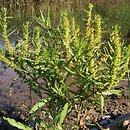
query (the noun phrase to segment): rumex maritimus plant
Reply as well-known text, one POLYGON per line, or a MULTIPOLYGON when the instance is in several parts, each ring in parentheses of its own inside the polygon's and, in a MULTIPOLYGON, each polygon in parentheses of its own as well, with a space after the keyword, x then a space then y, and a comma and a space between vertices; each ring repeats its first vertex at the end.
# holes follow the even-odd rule
MULTIPOLYGON (((52 130, 50 129, 56 130, 69 129, 69 117, 68 115, 74 112, 76 113, 76 121, 72 124, 71 129, 78 129, 87 125, 80 122, 85 122, 85 117, 89 112, 87 108, 92 109, 96 106, 99 106, 101 109, 101 114, 103 114, 104 102, 104 96, 112 94, 119 94, 120 90, 115 90, 119 82, 125 74, 129 61, 129 57, 130 47, 124 46, 120 38, 118 25, 114 26, 109 40, 103 40, 102 32, 101 17, 98 15, 92 17, 92 11, 93 5, 89 4, 88 12, 86 11, 87 18, 86 19, 86 28, 84 34, 80 34, 80 29, 78 25, 77 26, 73 17, 70 21, 64 13, 61 17, 61 21, 57 27, 53 27, 50 22, 49 15, 46 19, 41 12, 41 17, 37 17, 35 25, 32 30, 30 27, 30 23, 23 24, 23 37, 19 40, 17 45, 13 47, 10 43, 8 39, 7 30, 7 24, 6 9, 3 10, 2 24, 3 34, 3 39, 5 43, 6 49, 1 49, 0 54, 0 60, 5 63, 13 69, 17 73, 19 77, 23 78, 24 82, 28 84, 30 91, 34 93, 41 98, 41 101, 35 104, 30 111, 30 119, 35 121, 39 129, 52 130), (37 112, 40 112, 38 120, 36 117, 37 112), (84 117, 81 116, 81 112, 85 111, 84 117)), ((13 120, 6 118, 4 119, 12 121, 12 125, 16 126, 13 120)), ((24 126, 22 124, 18 123, 19 125, 24 126)))

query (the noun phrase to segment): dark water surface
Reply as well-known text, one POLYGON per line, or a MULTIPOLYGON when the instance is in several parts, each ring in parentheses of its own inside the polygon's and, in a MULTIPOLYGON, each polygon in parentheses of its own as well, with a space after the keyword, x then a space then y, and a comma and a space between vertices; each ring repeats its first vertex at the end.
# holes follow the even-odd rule
MULTIPOLYGON (((9 27, 13 29, 17 28, 19 29, 22 25, 23 22, 32 20, 34 17, 39 15, 40 13, 40 9, 43 13, 43 14, 47 16, 49 9, 50 13, 52 22, 54 25, 58 24, 60 14, 64 13, 62 12, 67 12, 69 17, 75 17, 76 21, 80 26, 81 28, 85 25, 84 24, 83 18, 85 18, 85 9, 87 10, 88 1, 86 0, 41 0, 36 2, 29 0, 28 1, 28 2, 17 0, 17 3, 16 1, 11 3, 11 0, 6 0, 2 1, 2 0, 0 2, 0 9, 4 8, 2 7, 7 7, 9 15, 15 17, 9 22, 9 27)), ((94 13, 97 14, 97 13, 101 15, 104 21, 104 29, 106 24, 109 27, 105 29, 107 29, 113 25, 118 24, 122 26, 121 30, 124 36, 126 36, 129 31, 130 27, 130 1, 128 0, 90 0, 94 5, 94 13)), ((12 96, 9 96, 9 87, 12 81, 16 75, 13 70, 9 68, 5 70, 4 69, 4 64, 0 62, 0 104, 10 103, 16 106, 20 106, 23 103, 29 104, 29 91, 26 85, 23 83, 22 79, 18 79, 18 80, 14 85, 14 87, 12 91, 12 96)), ((3 43, 4 42, 0 41, 0 48, 2 47, 3 43)))

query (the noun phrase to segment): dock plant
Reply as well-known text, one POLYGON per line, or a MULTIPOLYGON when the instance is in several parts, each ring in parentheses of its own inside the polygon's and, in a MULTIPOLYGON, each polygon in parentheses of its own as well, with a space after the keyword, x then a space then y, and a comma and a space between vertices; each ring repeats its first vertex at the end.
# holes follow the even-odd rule
MULTIPOLYGON (((103 33, 102 20, 100 15, 93 16, 92 13, 93 5, 89 3, 88 10, 86 13, 86 19, 85 30, 82 34, 79 27, 75 22, 74 18, 68 19, 67 14, 62 14, 58 25, 54 26, 51 24, 49 16, 45 18, 42 13, 40 17, 35 17, 35 23, 31 23, 27 22, 23 24, 23 35, 16 45, 12 46, 9 40, 7 32, 8 20, 6 9, 4 8, 1 16, 1 27, 3 31, 2 38, 4 42, 5 49, 1 48, 0 53, 0 61, 5 63, 7 66, 12 68, 17 74, 28 86, 30 91, 36 94, 41 100, 35 104, 29 112, 30 116, 30 120, 34 120, 37 125, 37 129, 54 130, 70 129, 78 129, 83 127, 87 125, 87 119, 86 117, 89 112, 96 107, 100 109, 102 116, 104 109, 104 100, 107 95, 116 94, 120 94, 119 82, 124 76, 128 66, 130 50, 130 46, 126 46, 121 38, 120 33, 120 28, 116 25, 112 27, 112 31, 109 35, 109 39, 104 40, 103 33), (76 115, 72 121, 69 120, 70 115, 74 113, 76 115), (39 114, 39 118, 37 119, 37 114, 39 114), (80 114, 84 112, 84 116, 80 114)), ((9 118, 3 118, 10 122, 14 126, 25 127, 20 123, 15 121, 9 118)), ((29 124, 24 128, 33 129, 29 124)))

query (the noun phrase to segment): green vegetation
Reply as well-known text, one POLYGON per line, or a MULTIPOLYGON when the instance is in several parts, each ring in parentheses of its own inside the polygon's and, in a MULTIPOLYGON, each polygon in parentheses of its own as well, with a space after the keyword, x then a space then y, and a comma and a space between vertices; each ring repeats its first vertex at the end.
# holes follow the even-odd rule
POLYGON ((123 0, 116 1, 117 0, 113 1, 104 1, 100 3, 99 1, 97 4, 97 5, 99 8, 98 7, 96 11, 102 16, 103 20, 107 26, 106 29, 107 29, 111 30, 110 29, 113 24, 117 24, 118 22, 118 25, 122 27, 121 30, 121 31, 124 37, 125 36, 126 36, 130 27, 130 7, 129 9, 130 5, 130 2, 128 0, 122 1, 123 0))
MULTIPOLYGON (((8 1, 8 2, 4 0, 0 1, 1 8, 6 6, 9 11, 10 16, 12 16, 15 18, 9 22, 8 27, 9 25, 11 29, 12 27, 13 29, 14 23, 16 27, 21 30, 21 26, 24 21, 29 20, 32 22, 32 18, 38 15, 39 15, 40 9, 44 14, 45 17, 47 14, 48 9, 50 10, 51 14, 51 23, 53 23, 53 25, 57 25, 59 21, 59 18, 60 14, 66 11, 67 12, 69 17, 73 17, 74 16, 76 21, 82 30, 84 30, 84 21, 80 19, 83 18, 85 18, 85 13, 83 9, 86 9, 86 7, 88 4, 88 2, 93 2, 91 3, 95 6, 94 11, 94 12, 99 14, 101 15, 104 22, 104 27, 106 31, 111 30, 111 26, 117 24, 122 27, 120 31, 123 35, 123 36, 127 36, 128 31, 129 33, 130 23, 130 1, 128 0, 110 0, 112 1, 106 0, 60 0, 39 0, 39 2, 32 0, 12 0, 8 1)), ((0 31, 1 33, 1 29, 0 31)))
MULTIPOLYGON (((89 110, 94 109, 95 106, 100 108, 101 114, 103 115, 104 104, 104 100, 105 96, 113 94, 120 94, 119 82, 125 74, 129 61, 130 50, 130 46, 125 46, 123 41, 120 37, 119 32, 120 31, 118 25, 112 27, 113 31, 111 32, 108 40, 103 40, 103 33, 101 17, 98 15, 92 16, 93 5, 89 4, 88 12, 86 10, 86 20, 85 31, 82 35, 79 26, 75 23, 75 19, 68 20, 67 15, 63 14, 60 19, 60 23, 54 28, 50 21, 50 17, 44 17, 42 13, 40 17, 35 18, 36 23, 28 23, 23 24, 23 30, 22 28, 23 35, 15 46, 11 46, 8 36, 7 30, 8 24, 8 19, 6 9, 4 8, 1 15, 1 25, 3 32, 2 36, 6 49, 2 48, 0 51, 0 61, 5 62, 7 66, 11 67, 24 81, 29 86, 30 92, 34 92, 37 96, 41 98, 41 101, 35 104, 29 112, 30 116, 28 122, 34 120, 37 125, 37 129, 54 130, 60 130, 64 129, 67 130, 70 126, 72 130, 73 129, 78 129, 84 127, 85 124, 87 126, 85 118, 89 112, 89 110), (69 116, 75 112, 76 118, 70 123, 69 116), (84 112, 84 117, 82 117, 81 112, 84 112), (86 123, 81 125, 81 120, 86 123), (33 25, 33 29, 29 28, 33 25)), ((19 128, 24 128, 31 129, 28 123, 27 126, 13 120, 9 118, 3 118, 13 125, 19 128)))

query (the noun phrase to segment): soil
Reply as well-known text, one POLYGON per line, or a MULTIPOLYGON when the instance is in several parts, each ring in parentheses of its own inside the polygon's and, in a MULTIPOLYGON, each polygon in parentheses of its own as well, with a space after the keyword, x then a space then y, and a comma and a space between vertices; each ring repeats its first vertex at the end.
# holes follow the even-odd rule
POLYGON ((40 100, 40 99, 33 94, 34 93, 30 94, 29 90, 26 84, 25 85, 22 79, 17 79, 17 80, 14 84, 13 88, 10 88, 12 81, 16 76, 15 72, 10 68, 7 68, 6 70, 3 68, 4 64, 2 63, 0 63, 0 97, 0 130, 18 130, 18 129, 13 127, 7 123, 7 122, 2 119, 3 116, 10 117, 11 117, 21 122, 25 122, 27 118, 26 115, 26 114, 37 101, 40 100), (30 101, 30 100, 30 95, 32 99, 32 101, 30 101))
POLYGON ((126 121, 129 121, 130 123, 130 101, 128 97, 128 81, 126 80, 122 80, 120 83, 120 89, 122 90, 122 94, 121 92, 120 96, 112 95, 106 98, 105 103, 104 111, 103 116, 104 117, 101 117, 100 110, 96 107, 88 113, 87 112, 87 116, 85 116, 85 112, 83 112, 81 116, 82 116, 80 121, 81 129, 79 130, 130 130, 130 128, 128 129, 125 128, 122 125, 125 120, 125 119, 129 119, 126 121), (117 126, 122 126, 122 129, 121 127, 115 129, 114 127, 117 126), (91 126, 85 124, 91 123, 91 126), (118 125, 117 124, 118 124, 119 123, 123 123, 118 125), (115 124, 116 121, 117 123, 116 125, 115 124), (121 121, 123 122, 120 122, 121 121))
MULTIPOLYGON (((16 75, 13 71, 9 68, 5 70, 3 69, 2 65, 4 64, 0 63, 1 68, 0 69, 0 130, 18 130, 18 129, 13 127, 3 120, 3 116, 15 118, 18 121, 22 122, 26 122, 27 118, 28 115, 26 113, 30 110, 31 106, 39 100, 33 93, 32 95, 33 99, 31 103, 30 100, 29 94, 30 96, 29 90, 26 84, 23 83, 22 79, 18 79, 16 83, 15 83, 11 94, 9 87, 12 81, 16 75)), ((102 119, 100 115, 99 116, 99 111, 96 109, 92 111, 91 112, 88 116, 91 120, 95 121, 93 123, 95 126, 91 127, 87 127, 84 123, 81 117, 81 122, 80 122, 82 127, 81 130, 100 130, 100 128, 96 124, 96 120, 104 129, 106 128, 120 115, 130 112, 130 106, 129 104, 130 102, 128 98, 128 81, 126 80, 122 80, 120 83, 122 90, 122 92, 120 96, 110 95, 112 96, 108 97, 105 103, 104 113, 104 117, 102 119)), ((84 118, 84 114, 83 112, 83 116, 84 118)))

